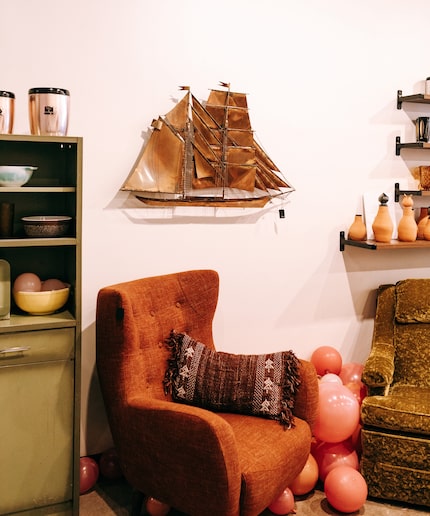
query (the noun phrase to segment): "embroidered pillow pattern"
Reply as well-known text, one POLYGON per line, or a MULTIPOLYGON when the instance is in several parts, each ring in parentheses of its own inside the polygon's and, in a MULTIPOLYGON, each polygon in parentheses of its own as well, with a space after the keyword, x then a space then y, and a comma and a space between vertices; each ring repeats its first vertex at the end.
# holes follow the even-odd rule
POLYGON ((287 428, 294 425, 293 409, 295 395, 300 384, 299 362, 292 351, 287 351, 257 355, 238 355, 214 351, 186 334, 172 331, 167 343, 171 353, 164 381, 165 393, 171 393, 174 401, 191 404, 216 411, 241 413, 278 420, 287 428))

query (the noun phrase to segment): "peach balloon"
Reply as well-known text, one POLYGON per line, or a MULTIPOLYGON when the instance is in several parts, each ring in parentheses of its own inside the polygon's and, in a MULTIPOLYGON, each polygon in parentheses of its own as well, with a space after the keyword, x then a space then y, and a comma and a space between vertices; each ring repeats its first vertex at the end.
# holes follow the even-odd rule
POLYGON ((342 442, 351 436, 355 430, 359 422, 360 414, 360 409, 359 404, 353 393, 346 386, 328 382, 330 383, 319 383, 319 406, 316 419, 313 430, 314 436, 319 440, 324 442, 335 443, 342 442))
POLYGON ((349 513, 357 511, 362 507, 366 500, 368 492, 367 483, 361 474, 353 468, 348 466, 339 466, 330 471, 326 478, 324 485, 324 490, 327 500, 332 507, 341 512, 349 513))
POLYGON ((359 469, 359 462, 357 453, 350 439, 339 443, 321 443, 314 452, 315 459, 318 465, 319 477, 324 482, 328 474, 328 473, 336 467, 343 466, 350 466, 357 470, 359 469))
POLYGON ((328 373, 324 375, 323 375, 320 380, 321 383, 337 383, 341 385, 343 383, 341 379, 337 374, 332 373, 328 373))
POLYGON ((318 465, 315 459, 312 454, 309 454, 308 458, 302 470, 289 487, 294 495, 303 495, 308 493, 313 490, 318 480, 318 465))
POLYGON ((294 496, 292 492, 289 488, 286 488, 277 499, 276 499, 267 507, 271 512, 277 515, 285 515, 294 512, 294 496))
POLYGON ((329 373, 339 374, 341 370, 342 366, 342 358, 339 352, 334 348, 330 346, 321 346, 316 349, 312 354, 310 361, 312 362, 316 369, 318 375, 322 376, 329 373))
POLYGON ((347 363, 342 366, 339 376, 344 384, 352 382, 360 382, 361 380, 362 374, 364 367, 362 364, 356 363, 347 363))
POLYGON ((147 501, 146 502, 146 509, 147 513, 151 516, 166 516, 170 511, 170 506, 152 497, 148 497, 147 501))

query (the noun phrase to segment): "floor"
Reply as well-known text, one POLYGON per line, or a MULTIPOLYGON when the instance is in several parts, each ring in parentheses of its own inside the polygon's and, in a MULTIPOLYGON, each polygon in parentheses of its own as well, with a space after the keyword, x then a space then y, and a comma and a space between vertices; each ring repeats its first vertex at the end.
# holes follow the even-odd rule
MULTIPOLYGON (((130 508, 131 490, 130 486, 123 480, 115 481, 106 481, 100 480, 94 488, 80 497, 80 516, 110 516, 114 515, 123 516, 128 516, 130 508)), ((397 504, 387 504, 379 503, 373 500, 368 500, 360 510, 351 514, 359 516, 363 515, 370 516, 414 516, 427 514, 428 515, 430 511, 397 504)), ((296 512, 298 516, 315 516, 338 515, 344 514, 337 511, 330 507, 322 491, 316 490, 301 500, 296 500, 296 512)), ((274 514, 267 510, 261 516, 269 516, 274 514)))

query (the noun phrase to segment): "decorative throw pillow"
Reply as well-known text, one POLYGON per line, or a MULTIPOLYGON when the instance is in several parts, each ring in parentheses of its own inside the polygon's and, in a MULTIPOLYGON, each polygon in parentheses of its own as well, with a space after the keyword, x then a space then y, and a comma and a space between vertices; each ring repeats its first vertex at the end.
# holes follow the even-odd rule
POLYGON ((294 426, 293 412, 295 395, 300 384, 299 361, 292 351, 288 351, 257 355, 238 355, 214 351, 186 334, 172 331, 166 343, 171 352, 164 380, 165 394, 171 394, 175 401, 194 405, 216 411, 239 413, 279 420, 284 427, 289 428, 294 426))

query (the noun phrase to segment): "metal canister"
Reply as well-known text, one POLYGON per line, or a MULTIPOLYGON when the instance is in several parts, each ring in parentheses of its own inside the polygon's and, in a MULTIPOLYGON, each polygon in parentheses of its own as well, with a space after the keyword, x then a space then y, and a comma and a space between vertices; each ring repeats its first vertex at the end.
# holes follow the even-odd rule
POLYGON ((11 134, 13 129, 14 117, 14 107, 15 97, 14 93, 7 91, 0 90, 0 134, 11 134))
POLYGON ((41 88, 31 88, 29 91, 29 110, 30 132, 34 135, 63 136, 67 134, 68 127, 70 94, 68 90, 60 88, 43 87, 41 88))

